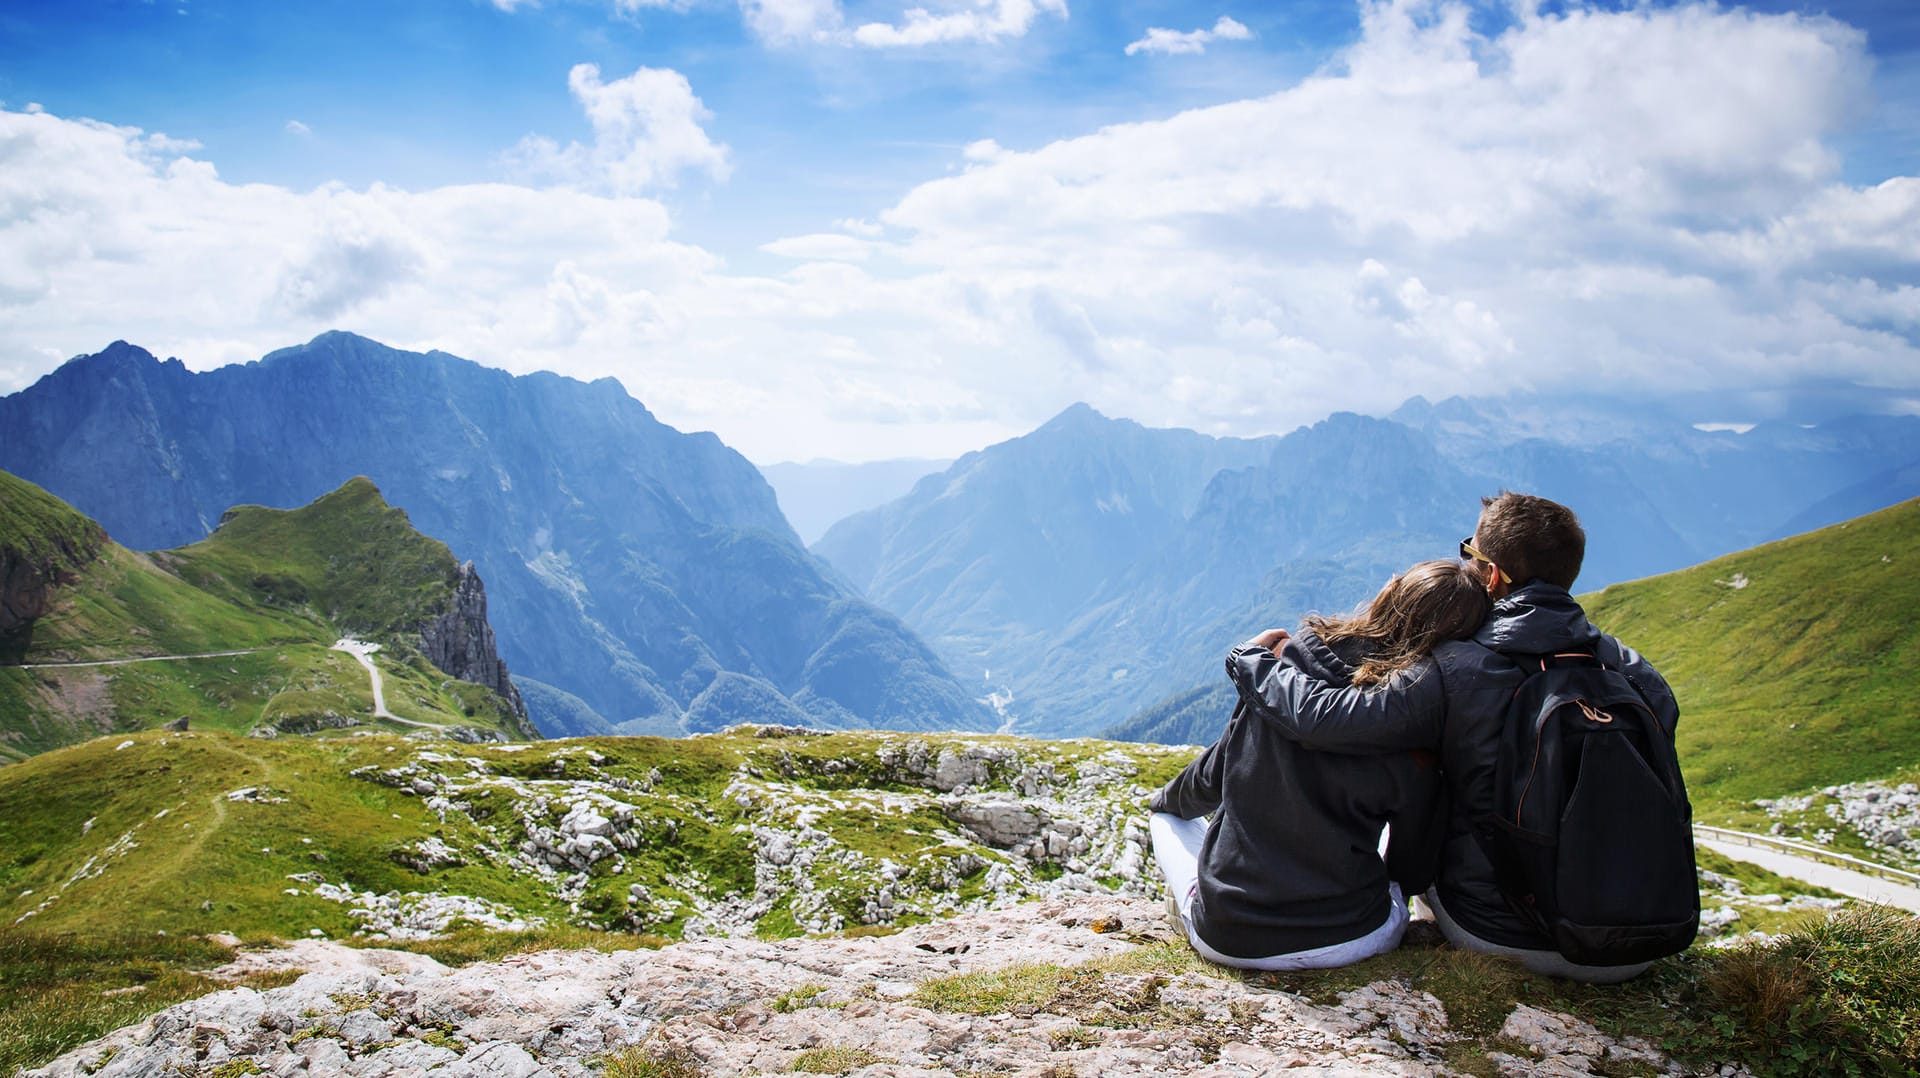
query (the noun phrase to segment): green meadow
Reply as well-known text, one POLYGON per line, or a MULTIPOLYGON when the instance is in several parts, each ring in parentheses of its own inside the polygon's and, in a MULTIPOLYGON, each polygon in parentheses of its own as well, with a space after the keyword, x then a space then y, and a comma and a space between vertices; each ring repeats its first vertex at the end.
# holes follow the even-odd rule
POLYGON ((1682 705, 1677 749, 1700 820, 1750 826, 1765 822, 1751 801, 1871 778, 1911 781, 1920 764, 1920 572, 1920 501, 1910 501, 1845 523, 1734 554, 1683 571, 1614 586, 1581 599, 1594 623, 1640 650, 1668 678, 1682 705))

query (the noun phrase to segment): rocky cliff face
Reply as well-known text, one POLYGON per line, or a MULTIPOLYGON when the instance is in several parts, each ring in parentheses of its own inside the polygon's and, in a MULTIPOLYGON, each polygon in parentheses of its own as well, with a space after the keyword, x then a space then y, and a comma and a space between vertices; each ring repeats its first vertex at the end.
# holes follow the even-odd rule
POLYGON ((521 734, 529 738, 539 736, 529 720, 526 706, 497 651, 494 633, 487 618, 487 600, 483 583, 471 560, 460 565, 451 606, 439 616, 417 628, 423 652, 436 667, 451 676, 488 687, 507 701, 522 727, 521 734))

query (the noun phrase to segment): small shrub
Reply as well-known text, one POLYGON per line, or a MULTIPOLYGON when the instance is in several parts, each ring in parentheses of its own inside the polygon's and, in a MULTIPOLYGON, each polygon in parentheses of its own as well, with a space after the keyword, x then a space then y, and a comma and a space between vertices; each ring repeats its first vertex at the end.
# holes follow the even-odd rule
POLYGON ((805 1007, 812 1006, 812 1001, 827 990, 826 986, 815 983, 809 983, 774 998, 770 1004, 771 1009, 780 1013, 787 1013, 805 1007))
POLYGON ((876 1063, 885 1062, 883 1058, 866 1049, 839 1047, 831 1047, 804 1051, 797 1056, 788 1068, 790 1072, 841 1075, 876 1063))
POLYGON ((1863 905, 1844 910, 1774 942, 1733 949, 1715 956, 1700 978, 1710 1024, 1723 1041, 1752 1058, 1759 1073, 1783 1076, 1824 1074, 1905 1075, 1920 1073, 1920 976, 1920 919, 1887 906, 1863 905))
POLYGON ((419 1038, 422 1043, 452 1051, 458 1055, 463 1055, 469 1045, 452 1034, 450 1030, 442 1028, 437 1028, 428 1031, 419 1038))
POLYGON ((911 999, 930 1009, 972 1014, 989 1014, 1007 1012, 1023 1007, 1033 1010, 1043 1009, 1057 1000, 1064 991, 1072 970, 1057 965, 1028 963, 934 979, 918 985, 911 999))
POLYGON ((1051 1034, 1049 1040, 1054 1051, 1065 1051, 1089 1048, 1098 1043, 1100 1036, 1086 1026, 1076 1026, 1051 1034))
POLYGON ((1475 952, 1448 948, 1432 952, 1432 959, 1425 968, 1420 986, 1440 1000, 1446 1011, 1451 1029, 1472 1036, 1485 1036, 1498 1031, 1517 1003, 1528 973, 1511 960, 1475 952))
POLYGON ((693 1056, 684 1049, 650 1047, 643 1045, 635 1045, 599 1059, 597 1063, 601 1070, 602 1078, 701 1078, 702 1073, 693 1056))

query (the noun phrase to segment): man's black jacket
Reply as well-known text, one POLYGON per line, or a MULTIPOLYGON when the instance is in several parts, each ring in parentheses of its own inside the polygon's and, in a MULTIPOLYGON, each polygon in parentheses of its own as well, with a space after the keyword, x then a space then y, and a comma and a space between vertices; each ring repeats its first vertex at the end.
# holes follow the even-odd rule
POLYGON ((1655 669, 1631 649, 1595 628, 1566 589, 1535 580, 1496 603, 1489 617, 1470 641, 1444 643, 1434 650, 1434 662, 1377 690, 1364 691, 1316 679, 1260 648, 1237 649, 1229 670, 1250 713, 1282 736, 1321 751, 1375 753, 1437 746, 1450 798, 1437 885, 1442 905, 1461 927, 1486 941, 1512 947, 1549 950, 1553 947, 1512 913, 1495 884, 1493 870, 1473 833, 1472 820, 1493 813, 1495 756, 1508 702, 1525 675, 1516 657, 1571 651, 1591 652, 1603 663, 1622 671, 1639 689, 1670 738, 1678 722, 1678 707, 1670 688, 1655 669))

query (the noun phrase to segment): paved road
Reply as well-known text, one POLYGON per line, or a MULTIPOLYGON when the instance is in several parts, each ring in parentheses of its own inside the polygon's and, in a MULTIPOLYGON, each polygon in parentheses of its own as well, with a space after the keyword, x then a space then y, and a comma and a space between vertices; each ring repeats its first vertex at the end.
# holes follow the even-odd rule
POLYGON ((201 659, 234 656, 258 653, 269 649, 258 648, 193 654, 153 656, 105 660, 35 663, 18 664, 25 669, 88 667, 163 661, 201 659))
POLYGON ((373 717, 423 729, 442 730, 447 729, 443 725, 407 719, 393 714, 385 706, 382 676, 370 657, 379 650, 380 645, 342 637, 330 649, 353 655, 370 676, 374 704, 373 717))
POLYGON ((1780 875, 1817 885, 1847 896, 1883 903, 1920 914, 1920 889, 1767 847, 1753 846, 1696 835, 1696 844, 1731 858, 1759 866, 1780 875))

